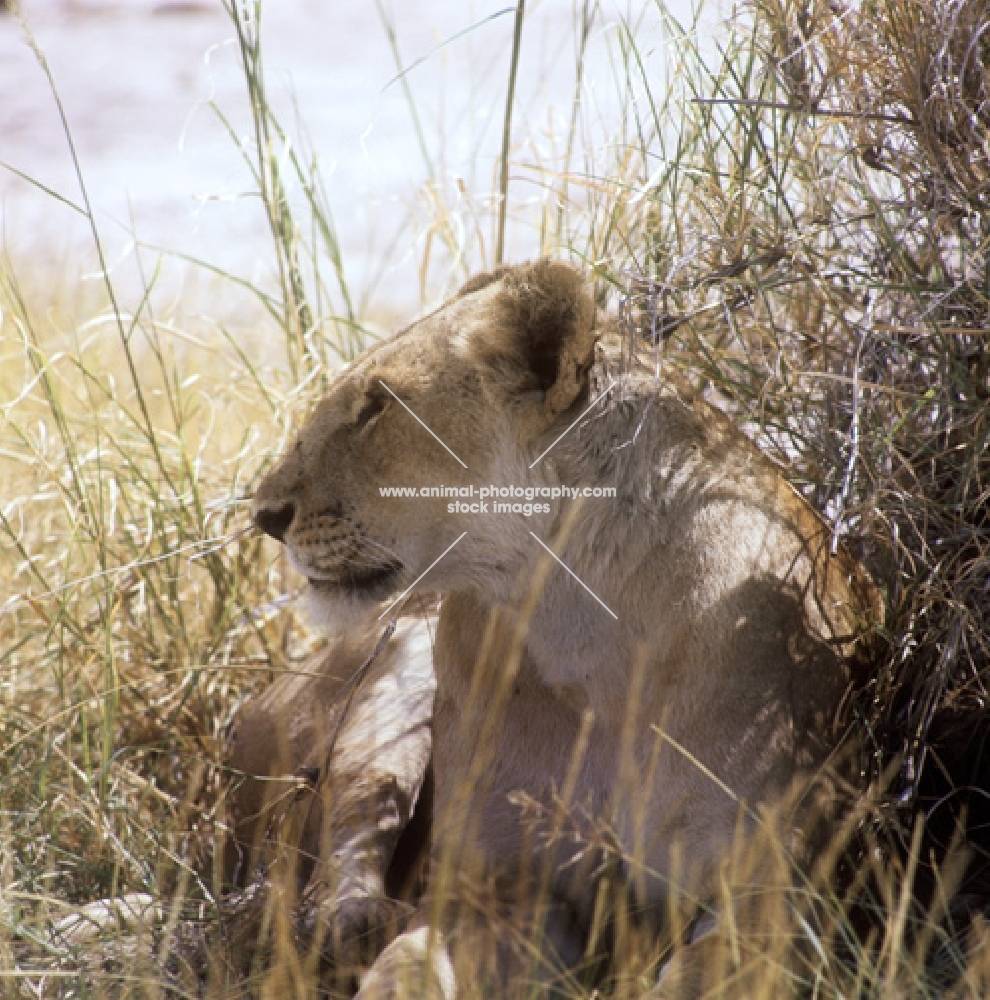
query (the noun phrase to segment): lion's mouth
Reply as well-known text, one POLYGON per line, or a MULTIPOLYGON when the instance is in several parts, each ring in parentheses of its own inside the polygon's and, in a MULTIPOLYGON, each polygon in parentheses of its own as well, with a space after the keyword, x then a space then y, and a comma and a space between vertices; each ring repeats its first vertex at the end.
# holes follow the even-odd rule
POLYGON ((388 564, 381 566, 359 567, 344 568, 333 577, 309 577, 310 586, 318 592, 331 594, 345 592, 355 594, 381 596, 397 588, 401 574, 401 566, 397 564, 388 564))

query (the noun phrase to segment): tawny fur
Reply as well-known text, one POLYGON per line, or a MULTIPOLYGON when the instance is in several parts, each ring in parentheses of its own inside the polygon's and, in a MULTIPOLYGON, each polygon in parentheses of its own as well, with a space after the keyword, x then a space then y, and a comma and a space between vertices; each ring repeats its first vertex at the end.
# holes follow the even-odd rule
MULTIPOLYGON (((456 298, 397 337, 368 351, 341 375, 254 499, 257 523, 284 540, 293 563, 310 579, 313 611, 332 619, 341 605, 370 609, 409 585, 463 534, 417 587, 444 594, 434 657, 437 689, 433 728, 436 857, 433 890, 454 900, 446 926, 455 932, 479 886, 521 919, 542 921, 555 961, 566 966, 580 958, 597 897, 595 853, 539 836, 522 816, 523 805, 551 816, 566 785, 573 811, 611 834, 626 859, 625 876, 640 911, 660 923, 669 913, 672 885, 700 903, 713 899, 718 864, 746 815, 785 796, 819 769, 835 746, 834 722, 858 636, 877 621, 880 603, 862 567, 832 547, 828 529, 773 465, 726 419, 665 368, 651 365, 597 318, 581 276, 569 267, 544 261, 474 278, 456 298), (548 513, 530 515, 450 514, 447 499, 382 498, 380 486, 466 486, 615 486, 615 499, 552 502, 548 513), (582 581, 583 587, 548 555, 534 534, 582 581), (537 458, 576 420, 576 426, 538 462, 537 458), (604 400, 583 412, 614 381, 604 400)), ((414 931, 387 948, 364 993, 394 996, 411 963, 428 961, 414 931)), ((688 946, 669 991, 698 992, 707 973, 703 941, 688 946)))

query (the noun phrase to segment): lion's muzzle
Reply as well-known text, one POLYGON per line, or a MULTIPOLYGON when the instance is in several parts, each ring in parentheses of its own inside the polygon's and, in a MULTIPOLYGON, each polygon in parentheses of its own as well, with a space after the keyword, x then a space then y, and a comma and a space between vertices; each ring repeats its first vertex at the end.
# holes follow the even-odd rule
POLYGON ((257 527, 273 538, 280 542, 285 543, 285 537, 296 515, 295 504, 287 503, 276 506, 261 506, 256 504, 253 513, 253 519, 257 527))

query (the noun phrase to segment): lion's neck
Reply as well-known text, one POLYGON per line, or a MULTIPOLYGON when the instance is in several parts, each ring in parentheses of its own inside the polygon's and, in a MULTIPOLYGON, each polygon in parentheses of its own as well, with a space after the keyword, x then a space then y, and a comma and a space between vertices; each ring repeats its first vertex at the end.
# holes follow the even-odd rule
POLYGON ((541 465, 547 484, 574 487, 607 487, 614 495, 561 500, 554 504, 553 517, 543 524, 544 535, 528 549, 528 558, 517 574, 512 594, 491 594, 499 603, 513 603, 528 620, 528 644, 547 683, 594 683, 595 676, 612 677, 645 657, 656 664, 667 659, 680 637, 656 632, 657 608, 683 605, 691 600, 684 574, 664 573, 661 568, 679 561, 668 557, 685 531, 676 498, 698 480, 697 452, 684 428, 669 432, 684 407, 675 399, 664 399, 643 386, 632 386, 600 413, 592 412, 551 450, 541 465))
POLYGON ((671 627, 657 629, 658 609, 678 609, 676 614, 662 614, 665 622, 691 620, 695 566, 679 551, 689 530, 690 504, 682 500, 712 486, 695 442, 697 416, 674 394, 658 393, 652 384, 632 378, 555 443, 569 420, 533 444, 532 457, 518 454, 500 455, 499 464, 534 486, 609 489, 613 495, 555 499, 548 514, 523 518, 491 518, 464 543, 475 548, 469 563, 484 566, 486 572, 454 584, 477 592, 485 603, 510 610, 525 630, 527 646, 545 682, 554 685, 596 686, 599 676, 610 686, 600 696, 613 694, 617 677, 645 658, 656 671, 675 659, 684 637, 671 627), (529 469, 529 464, 547 448, 547 454, 529 469))

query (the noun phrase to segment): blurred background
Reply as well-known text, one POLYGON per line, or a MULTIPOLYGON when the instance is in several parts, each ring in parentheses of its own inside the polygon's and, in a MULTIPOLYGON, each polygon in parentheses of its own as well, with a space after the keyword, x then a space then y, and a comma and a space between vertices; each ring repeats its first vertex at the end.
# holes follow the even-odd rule
MULTIPOLYGON (((83 197, 68 143, 69 135, 115 279, 135 281, 140 247, 146 273, 161 250, 166 273, 157 280, 192 306, 189 272, 172 254, 196 257, 254 283, 271 277, 271 239, 257 187, 236 151, 236 140, 250 142, 252 127, 242 61, 229 16, 218 0, 23 0, 20 15, 0 18, 0 219, 4 244, 16 258, 66 277, 95 269, 89 221, 59 199, 79 204, 83 197)), ((388 304, 400 312, 419 304, 420 296, 449 290, 449 273, 422 274, 422 246, 439 223, 471 229, 483 216, 476 268, 491 251, 490 213, 496 184, 513 28, 513 6, 502 0, 467 3, 425 0, 410 4, 275 0, 263 6, 262 25, 268 102, 291 134, 289 142, 320 173, 352 287, 372 295, 386 280, 388 304)), ((660 18, 650 4, 595 5, 595 30, 582 42, 572 0, 530 2, 519 66, 511 196, 527 223, 509 227, 507 259, 538 254, 541 236, 523 206, 544 196, 527 167, 563 172, 568 124, 580 96, 580 148, 567 151, 585 167, 611 154, 630 99, 616 28, 634 26, 645 73, 662 79, 665 41, 660 18)), ((705 23, 717 30, 719 5, 708 5, 705 23)), ((215 310, 217 289, 211 285, 208 301, 215 310)))

